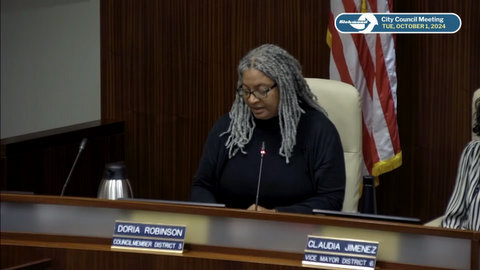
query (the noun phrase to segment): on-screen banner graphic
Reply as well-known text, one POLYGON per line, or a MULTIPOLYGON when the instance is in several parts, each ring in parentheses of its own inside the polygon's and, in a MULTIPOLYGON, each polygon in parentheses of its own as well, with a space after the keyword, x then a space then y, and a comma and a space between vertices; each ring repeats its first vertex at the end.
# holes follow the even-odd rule
POLYGON ((335 20, 335 28, 341 33, 416 33, 428 33, 432 34, 439 33, 456 33, 461 27, 461 19, 457 14, 453 13, 340 13, 335 20))

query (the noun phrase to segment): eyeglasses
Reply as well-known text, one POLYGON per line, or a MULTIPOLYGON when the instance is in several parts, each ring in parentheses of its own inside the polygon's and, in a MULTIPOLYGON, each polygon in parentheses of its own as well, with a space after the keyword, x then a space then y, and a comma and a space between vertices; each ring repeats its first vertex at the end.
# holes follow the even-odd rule
POLYGON ((256 98, 261 99, 266 98, 269 91, 273 90, 276 86, 277 88, 277 83, 275 83, 272 86, 263 90, 250 90, 241 86, 237 89, 237 91, 238 95, 245 98, 249 98, 250 94, 253 94, 256 98))

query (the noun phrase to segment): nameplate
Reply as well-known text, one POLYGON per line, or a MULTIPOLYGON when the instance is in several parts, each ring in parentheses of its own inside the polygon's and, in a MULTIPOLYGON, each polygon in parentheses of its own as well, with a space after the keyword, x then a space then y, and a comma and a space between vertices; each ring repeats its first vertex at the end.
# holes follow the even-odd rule
POLYGON ((184 248, 184 243, 186 230, 185 226, 140 223, 138 223, 123 221, 117 221, 116 220, 111 249, 118 249, 134 251, 144 251, 167 252, 182 253, 184 248))
POLYGON ((308 236, 305 252, 302 264, 315 267, 322 267, 340 269, 350 269, 373 270, 375 267, 379 243, 377 242, 360 240, 336 238, 312 236, 308 236))

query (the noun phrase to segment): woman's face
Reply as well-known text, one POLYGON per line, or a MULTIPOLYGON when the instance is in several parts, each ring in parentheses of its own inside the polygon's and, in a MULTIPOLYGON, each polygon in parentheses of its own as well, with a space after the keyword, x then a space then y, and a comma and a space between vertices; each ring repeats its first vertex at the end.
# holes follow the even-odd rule
POLYGON ((270 88, 276 83, 268 77, 262 72, 256 69, 249 69, 244 72, 242 78, 242 87, 247 90, 255 91, 255 94, 251 94, 243 97, 246 103, 250 108, 255 118, 263 120, 269 119, 278 115, 278 107, 280 99, 279 91, 277 86, 268 91, 264 98, 261 93, 266 89, 270 88))

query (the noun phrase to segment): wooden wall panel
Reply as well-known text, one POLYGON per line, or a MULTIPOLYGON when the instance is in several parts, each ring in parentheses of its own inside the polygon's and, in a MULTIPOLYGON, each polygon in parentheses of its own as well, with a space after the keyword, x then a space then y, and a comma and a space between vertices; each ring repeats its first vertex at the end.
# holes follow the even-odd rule
POLYGON ((462 18, 462 29, 454 34, 397 35, 398 115, 398 120, 403 156, 403 164, 401 168, 380 177, 381 183, 377 190, 379 212, 421 217, 425 221, 443 214, 453 189, 459 157, 463 148, 470 139, 471 125, 471 99, 474 90, 480 87, 480 40, 480 24, 480 3, 472 1, 395 1, 396 12, 454 12, 462 18))
MULTIPOLYGON (((291 52, 302 63, 305 77, 328 77, 329 50, 325 42, 329 5, 329 1, 307 0, 298 1, 286 0, 101 0, 101 13, 102 119, 126 120, 126 159, 130 177, 136 197, 183 200, 188 199, 191 180, 196 169, 207 134, 214 122, 231 107, 237 78, 236 67, 239 59, 249 50, 263 43, 276 43, 291 52)), ((415 216, 426 220, 443 212, 453 186, 459 154, 470 137, 470 98, 474 88, 480 87, 479 68, 479 3, 475 1, 423 1, 404 0, 395 2, 396 12, 456 12, 463 20, 462 30, 452 35, 397 35, 398 79, 398 120, 403 151, 403 166, 380 177, 381 184, 377 189, 379 211, 384 214, 415 216)))
POLYGON ((96 197, 99 184, 103 176, 105 164, 125 159, 124 146, 124 122, 109 122, 97 120, 60 128, 7 138, 1 140, 0 159, 2 170, 0 174, 1 180, 0 190, 7 192, 23 192, 47 195, 60 195, 60 194, 78 153, 80 144, 83 138, 87 138, 87 143, 77 162, 65 191, 64 196, 73 196, 96 197))
MULTIPOLYGON (((107 247, 100 249, 92 245, 86 248, 77 246, 73 248, 70 245, 60 245, 57 247, 35 247, 8 245, 2 245, 1 262, 2 269, 11 269, 9 267, 16 267, 22 264, 43 259, 51 259, 49 267, 43 268, 11 268, 14 269, 41 269, 58 270, 93 269, 110 269, 125 270, 148 269, 168 269, 189 270, 193 269, 204 270, 247 270, 302 270, 307 268, 298 265, 293 266, 288 264, 291 260, 283 265, 270 259, 264 259, 264 262, 258 262, 252 257, 252 261, 237 261, 234 255, 226 256, 222 257, 222 253, 216 256, 205 257, 163 253, 153 254, 144 253, 112 251, 107 247)), ((300 260, 294 262, 300 265, 300 260)), ((401 269, 397 267, 392 269, 401 269)))
POLYGON ((189 0, 153 1, 113 1, 105 0, 101 2, 102 52, 102 119, 126 119, 126 148, 128 169, 134 191, 140 197, 184 200, 188 199, 191 180, 197 167, 205 139, 215 120, 228 111, 234 98, 237 77, 236 66, 240 58, 250 49, 267 42, 279 44, 300 59, 308 76, 328 77, 328 51, 325 39, 328 6, 324 2, 315 0, 303 1, 278 0, 264 1, 226 1, 222 0, 204 1, 189 0))

